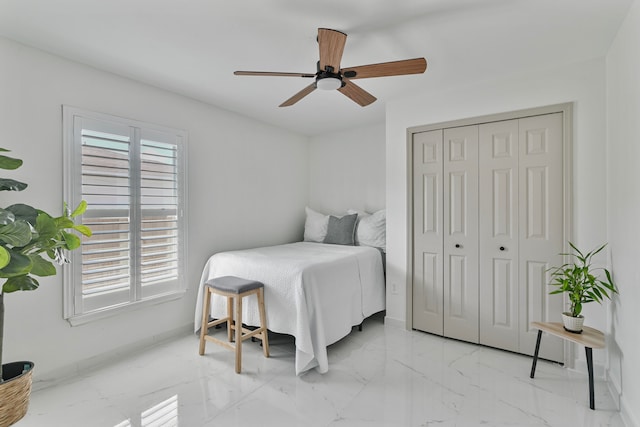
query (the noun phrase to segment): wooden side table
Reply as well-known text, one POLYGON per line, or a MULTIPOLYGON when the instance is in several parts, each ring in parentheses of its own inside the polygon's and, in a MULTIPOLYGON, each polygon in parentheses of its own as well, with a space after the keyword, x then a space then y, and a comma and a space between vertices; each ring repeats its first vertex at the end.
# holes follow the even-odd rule
POLYGON ((604 334, 600 331, 589 327, 584 326, 582 333, 573 333, 565 330, 563 324, 558 322, 532 322, 531 327, 538 329, 538 333, 531 371, 530 378, 534 377, 542 335, 542 331, 561 338, 565 340, 585 346, 589 381, 589 387, 590 409, 595 410, 594 397, 594 389, 592 348, 605 348, 604 334))

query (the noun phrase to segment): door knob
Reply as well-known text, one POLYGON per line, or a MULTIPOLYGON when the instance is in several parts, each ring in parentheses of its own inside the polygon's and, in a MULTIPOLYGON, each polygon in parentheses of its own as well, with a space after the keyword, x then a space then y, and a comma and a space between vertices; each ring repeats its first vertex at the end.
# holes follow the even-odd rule
POLYGON ((506 248, 504 246, 500 246, 499 250, 501 251, 505 251, 506 248))
POLYGON ((459 244, 455 244, 456 249, 457 248, 461 248, 461 245, 459 244))

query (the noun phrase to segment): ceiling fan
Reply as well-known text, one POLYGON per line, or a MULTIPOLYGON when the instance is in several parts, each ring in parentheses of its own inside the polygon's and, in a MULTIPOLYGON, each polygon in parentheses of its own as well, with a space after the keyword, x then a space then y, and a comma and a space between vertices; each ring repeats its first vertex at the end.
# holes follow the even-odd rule
POLYGON ((340 62, 342 57, 347 36, 345 33, 335 30, 323 28, 319 28, 317 39, 319 46, 319 60, 317 64, 317 72, 313 74, 305 73, 283 72, 235 71, 233 75, 256 76, 276 76, 314 78, 315 81, 282 103, 280 107, 292 106, 317 88, 325 90, 337 90, 361 106, 366 106, 377 100, 374 96, 351 81, 355 79, 425 73, 427 65, 425 58, 419 58, 344 68, 340 68, 340 62))

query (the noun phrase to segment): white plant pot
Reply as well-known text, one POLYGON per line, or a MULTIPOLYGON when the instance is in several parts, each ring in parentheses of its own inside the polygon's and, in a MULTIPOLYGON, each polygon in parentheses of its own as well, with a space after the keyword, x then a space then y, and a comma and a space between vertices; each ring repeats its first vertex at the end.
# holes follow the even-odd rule
POLYGON ((563 325, 568 331, 578 333, 582 332, 584 320, 584 316, 580 315, 577 317, 573 317, 570 313, 562 313, 563 325))

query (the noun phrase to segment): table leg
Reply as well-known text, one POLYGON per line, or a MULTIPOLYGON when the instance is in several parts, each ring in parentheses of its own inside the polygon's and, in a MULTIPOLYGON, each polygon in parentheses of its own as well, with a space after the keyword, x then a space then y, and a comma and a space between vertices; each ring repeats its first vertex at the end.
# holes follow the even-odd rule
POLYGON ((594 395, 594 388, 593 367, 592 352, 592 348, 588 347, 585 347, 587 363, 588 370, 589 384, 589 393, 590 409, 595 410, 594 395))
POLYGON ((538 333, 535 350, 533 360, 530 376, 530 378, 534 378, 536 367, 539 351, 540 344, 541 342, 542 330, 539 330, 538 333))

